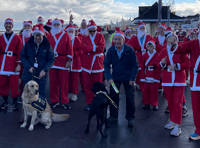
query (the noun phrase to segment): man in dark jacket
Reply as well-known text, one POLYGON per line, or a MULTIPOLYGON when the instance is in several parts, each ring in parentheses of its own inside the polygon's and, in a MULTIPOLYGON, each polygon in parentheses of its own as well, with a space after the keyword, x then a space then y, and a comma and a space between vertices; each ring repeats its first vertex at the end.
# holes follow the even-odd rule
POLYGON ((23 73, 22 76, 23 84, 23 88, 28 81, 32 80, 36 81, 39 85, 39 92, 42 97, 45 97, 45 89, 46 85, 47 73, 51 68, 55 60, 54 53, 52 48, 49 42, 45 36, 44 37, 44 32, 43 25, 41 24, 34 26, 34 30, 33 35, 25 45, 22 50, 20 54, 20 59, 24 67, 23 73))
MULTIPOLYGON (((128 124, 129 128, 134 126, 133 121, 135 112, 135 108, 134 97, 135 91, 133 87, 134 83, 137 73, 139 65, 136 55, 134 51, 131 47, 124 43, 125 38, 123 32, 119 31, 117 32, 116 32, 113 38, 114 44, 108 51, 104 62, 105 74, 107 81, 111 84, 110 87, 110 93, 111 97, 115 103, 119 106, 119 93, 117 93, 112 85, 113 84, 115 84, 119 91, 121 83, 123 83, 126 95, 126 119, 128 120, 128 124), (112 64, 112 75, 110 67, 112 64)), ((118 120, 118 111, 114 106, 110 105, 110 116, 108 120, 108 122, 113 122, 118 120)))

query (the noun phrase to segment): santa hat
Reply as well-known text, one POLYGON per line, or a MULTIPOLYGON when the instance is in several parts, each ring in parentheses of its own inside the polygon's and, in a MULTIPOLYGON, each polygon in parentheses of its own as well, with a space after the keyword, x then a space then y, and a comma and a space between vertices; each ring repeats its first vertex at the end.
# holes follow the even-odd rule
POLYGON ((127 31, 131 31, 131 29, 127 26, 125 30, 125 34, 127 31))
POLYGON ((86 24, 86 20, 84 18, 81 23, 85 22, 86 24))
POLYGON ((120 31, 121 31, 120 27, 116 27, 115 30, 115 32, 120 31))
POLYGON ((97 32, 101 32, 102 30, 103 29, 99 26, 97 26, 97 32))
POLYGON ((167 39, 171 36, 173 36, 173 34, 176 38, 178 42, 178 37, 175 33, 171 33, 167 35, 167 39))
POLYGON ((141 22, 139 23, 137 28, 140 29, 142 27, 146 27, 145 23, 143 22, 141 22))
POLYGON ((87 29, 89 29, 93 28, 97 29, 97 26, 93 20, 90 20, 88 23, 87 29))
POLYGON ((62 25, 64 25, 64 20, 60 19, 62 25))
POLYGON ((24 21, 23 24, 23 26, 27 25, 31 25, 29 26, 33 27, 32 22, 33 21, 24 21))
POLYGON ((5 24, 7 22, 11 22, 14 27, 14 23, 13 19, 9 18, 7 18, 4 23, 5 24))
POLYGON ((165 30, 165 35, 169 33, 173 33, 171 29, 171 27, 167 27, 166 32, 165 30))
POLYGON ((43 35, 44 35, 45 31, 44 33, 43 25, 42 24, 38 24, 34 26, 33 29, 33 35, 35 33, 39 33, 43 35))
POLYGON ((117 32, 113 35, 115 36, 118 35, 121 36, 125 41, 125 38, 124 33, 120 30, 116 31, 117 32))
POLYGON ((159 29, 160 27, 165 29, 166 31, 166 25, 163 23, 159 25, 159 29))
POLYGON ((197 30, 193 29, 189 32, 192 33, 196 33, 196 31, 197 30))
POLYGON ((56 18, 56 20, 55 18, 52 22, 52 27, 56 22, 56 24, 60 24, 62 26, 61 20, 60 20, 56 18))
POLYGON ((159 28, 157 28, 156 33, 159 32, 159 28))
POLYGON ((146 46, 146 48, 148 44, 152 44, 155 50, 155 41, 151 40, 147 42, 146 46))
POLYGON ((47 23, 45 25, 49 27, 52 27, 52 20, 50 19, 48 19, 47 23))
POLYGON ((37 21, 41 20, 44 21, 44 20, 40 15, 37 20, 37 21))
POLYGON ((67 31, 71 29, 75 30, 75 27, 71 24, 70 24, 64 29, 67 31))

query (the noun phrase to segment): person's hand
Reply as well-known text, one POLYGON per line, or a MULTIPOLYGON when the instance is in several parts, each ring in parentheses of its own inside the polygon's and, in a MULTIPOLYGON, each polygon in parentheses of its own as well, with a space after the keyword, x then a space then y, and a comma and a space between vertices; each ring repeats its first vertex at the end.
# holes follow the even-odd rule
POLYGON ((166 65, 167 64, 166 59, 168 57, 166 57, 162 59, 161 62, 162 65, 166 65))
POLYGON ((110 84, 114 83, 115 82, 111 79, 107 82, 110 84))
POLYGON ((66 68, 70 68, 71 66, 71 62, 69 60, 65 65, 66 68))
POLYGON ((174 71, 176 66, 176 64, 174 64, 169 67, 169 71, 174 71))
POLYGON ((43 69, 40 73, 39 77, 40 79, 45 76, 46 73, 43 69))
POLYGON ((135 82, 133 81, 129 81, 129 85, 132 86, 133 86, 135 82))
POLYGON ((34 69, 32 66, 29 70, 30 73, 33 73, 34 69))
POLYGON ((96 45, 96 49, 97 48, 100 46, 96 45))
POLYGON ((21 65, 17 64, 19 65, 15 68, 15 72, 20 72, 21 70, 21 65))

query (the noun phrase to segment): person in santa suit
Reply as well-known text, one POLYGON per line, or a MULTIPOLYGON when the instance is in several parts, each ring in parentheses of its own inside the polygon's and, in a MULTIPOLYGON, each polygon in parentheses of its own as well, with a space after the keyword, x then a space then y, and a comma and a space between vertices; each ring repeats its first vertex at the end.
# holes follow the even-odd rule
POLYGON ((146 51, 146 43, 151 40, 154 40, 152 36, 148 35, 146 32, 146 26, 144 22, 140 22, 137 28, 138 28, 138 32, 137 36, 132 36, 132 38, 126 43, 129 45, 136 51, 136 55, 138 59, 140 67, 139 65, 139 69, 137 77, 136 82, 138 84, 139 84, 140 89, 143 93, 144 89, 143 88, 144 83, 142 82, 140 82, 141 69, 141 65, 142 55, 144 55, 146 51))
POLYGON ((37 19, 37 24, 43 24, 44 22, 44 20, 40 15, 37 19))
POLYGON ((78 29, 78 25, 77 24, 73 24, 73 25, 75 29, 75 36, 79 37, 78 36, 78 32, 79 34, 78 29))
POLYGON ((97 26, 93 20, 90 20, 87 27, 88 31, 87 35, 82 37, 82 52, 83 50, 82 59, 82 64, 81 62, 82 68, 83 84, 85 93, 86 101, 87 106, 85 108, 86 110, 90 110, 90 105, 94 97, 94 93, 91 90, 94 82, 98 82, 96 81, 102 82, 103 77, 104 65, 103 66, 104 57, 103 53, 105 46, 105 40, 103 34, 97 32, 97 26))
POLYGON ((0 96, 2 96, 4 101, 3 102, 0 106, 1 109, 5 109, 8 108, 8 101, 9 91, 10 89, 11 96, 13 99, 13 110, 19 110, 20 106, 17 102, 19 93, 18 88, 19 73, 21 69, 20 52, 22 48, 22 41, 20 37, 16 34, 14 32, 12 29, 14 25, 13 19, 9 18, 5 20, 4 25, 6 32, 1 35, 0 38, 0 96))
POLYGON ((60 19, 61 23, 61 27, 62 27, 61 31, 64 31, 65 29, 64 24, 64 20, 60 19))
POLYGON ((156 33, 154 37, 155 40, 158 36, 159 34, 160 36, 159 28, 157 28, 156 33))
POLYGON ((43 27, 45 32, 50 34, 51 32, 52 24, 52 20, 50 19, 48 19, 47 23, 43 26, 45 27, 43 27))
POLYGON ((80 27, 78 36, 81 37, 87 34, 87 23, 85 19, 83 19, 81 23, 81 29, 80 27))
MULTIPOLYGON (((191 94, 192 106, 193 112, 194 124, 196 128, 195 132, 189 136, 190 139, 195 140, 199 140, 200 138, 200 117, 199 119, 200 111, 200 78, 199 80, 200 74, 200 52, 200 35, 198 35, 198 39, 195 39, 188 42, 184 43, 179 46, 178 47, 175 53, 175 54, 186 55, 190 54, 190 64, 191 62, 190 69, 190 84, 191 94)), ((171 43, 175 45, 175 41, 171 43)), ((189 61, 187 64, 189 65, 189 61)))
POLYGON ((196 39, 197 35, 196 37, 196 30, 194 28, 192 31, 191 29, 188 33, 188 36, 184 38, 183 42, 188 42, 188 41, 196 39))
POLYGON ((71 38, 73 49, 73 58, 70 72, 69 73, 69 91, 68 98, 72 101, 74 102, 78 100, 77 95, 79 92, 79 87, 78 89, 80 73, 82 71, 81 66, 81 56, 82 52, 81 47, 81 42, 79 38, 75 36, 75 27, 71 24, 69 24, 65 29, 70 36, 71 38))
POLYGON ((69 71, 73 57, 73 51, 71 39, 69 35, 64 31, 60 31, 62 30, 62 25, 60 20, 59 19, 55 19, 52 23, 52 26, 51 35, 48 36, 48 39, 53 49, 54 49, 55 61, 54 65, 53 65, 51 70, 49 71, 50 85, 50 95, 51 103, 52 101, 51 107, 55 108, 58 104, 59 106, 59 89, 61 89, 61 102, 64 109, 69 109, 72 107, 67 103, 69 103, 68 92, 69 71))
MULTIPOLYGON (((32 35, 32 27, 33 29, 32 21, 24 21, 23 24, 23 31, 21 35, 20 34, 21 41, 22 39, 23 46, 25 46, 25 43, 29 40, 32 35)), ((22 94, 23 86, 23 81, 21 80, 20 87, 20 96, 22 94)), ((21 69, 19 77, 21 79, 22 76, 23 70, 24 69, 23 65, 21 65, 21 69)), ((21 97, 19 101, 20 103, 21 101, 21 97)))
POLYGON ((157 111, 158 109, 158 84, 160 81, 160 69, 159 69, 156 67, 158 54, 155 49, 155 41, 151 40, 150 41, 146 43, 148 44, 146 46, 148 51, 142 56, 141 72, 141 76, 140 81, 144 82, 144 92, 142 97, 143 97, 143 110, 150 109, 150 105, 152 106, 154 111, 157 111))
POLYGON ((162 24, 160 24, 159 27, 159 35, 155 38, 156 46, 156 51, 159 53, 162 49, 166 48, 167 44, 166 38, 165 37, 165 33, 166 27, 164 23, 162 24))
POLYGON ((184 90, 186 85, 186 79, 185 70, 189 68, 190 62, 189 63, 189 58, 187 55, 183 55, 175 54, 175 52, 177 49, 179 45, 178 44, 178 37, 174 34, 169 34, 167 37, 167 47, 161 51, 158 57, 158 61, 157 66, 158 68, 162 69, 162 81, 163 79, 162 85, 164 89, 165 96, 166 100, 167 98, 170 117, 170 122, 166 125, 165 126, 166 129, 174 129, 171 131, 171 135, 178 136, 181 134, 181 129, 180 125, 182 121, 182 114, 184 90), (174 36, 176 39, 176 43, 172 44, 172 40, 174 43, 174 36))
POLYGON ((127 43, 130 39, 132 36, 131 29, 127 26, 125 30, 125 43, 127 43))

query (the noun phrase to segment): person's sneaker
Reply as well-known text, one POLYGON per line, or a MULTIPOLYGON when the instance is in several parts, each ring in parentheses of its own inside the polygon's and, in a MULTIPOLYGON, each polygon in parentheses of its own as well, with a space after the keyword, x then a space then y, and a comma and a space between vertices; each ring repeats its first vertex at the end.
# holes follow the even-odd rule
POLYGON ((170 134, 174 136, 179 136, 181 134, 181 130, 180 126, 176 124, 174 128, 171 132, 170 134))
POLYGON ((176 124, 174 122, 170 121, 166 126, 165 124, 165 128, 168 129, 173 129, 174 128, 176 124))
POLYGON ((193 140, 199 140, 200 139, 200 135, 196 133, 194 133, 190 135, 189 138, 193 140))
POLYGON ((7 103, 4 101, 0 106, 1 109, 3 110, 7 108, 8 108, 8 103, 7 103))
POLYGON ((182 112, 182 116, 185 117, 188 115, 188 112, 186 107, 183 107, 182 112))
POLYGON ((164 90, 161 88, 157 88, 159 89, 157 90, 162 92, 164 90))
POLYGON ((71 96, 71 101, 76 102, 78 99, 77 94, 73 94, 73 92, 71 96))
POLYGON ((51 103, 50 107, 51 105, 51 108, 54 108, 60 104, 58 103, 51 103))
POLYGON ((72 93, 69 93, 68 96, 69 101, 72 97, 72 93))
POLYGON ((156 111, 158 110, 158 106, 153 106, 153 110, 156 111))
POLYGON ((143 105, 143 109, 146 110, 150 109, 150 105, 143 105))
POLYGON ((118 118, 110 116, 107 120, 107 122, 112 123, 113 122, 117 122, 118 120, 118 118))
POLYGON ((139 91, 140 91, 140 87, 137 83, 136 85, 136 90, 139 91))
POLYGON ((169 113, 168 105, 165 110, 165 113, 169 113))
POLYGON ((13 107, 13 111, 19 111, 20 109, 21 103, 20 105, 17 101, 16 103, 14 103, 13 107))
POLYGON ((128 127, 134 127, 134 119, 129 119, 128 122, 128 127))
POLYGON ((72 107, 68 104, 64 104, 62 105, 64 109, 68 110, 72 107))
POLYGON ((90 111, 90 105, 86 105, 85 110, 90 111))

